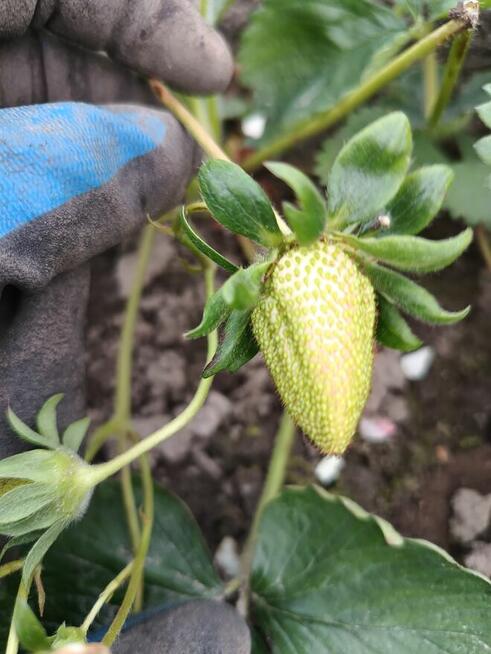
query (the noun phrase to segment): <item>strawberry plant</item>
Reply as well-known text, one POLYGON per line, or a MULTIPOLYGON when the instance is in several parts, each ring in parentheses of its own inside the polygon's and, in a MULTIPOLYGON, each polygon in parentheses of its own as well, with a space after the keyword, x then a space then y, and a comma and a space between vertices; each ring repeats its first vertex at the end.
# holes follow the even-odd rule
MULTIPOLYGON (((114 415, 82 445, 90 426, 87 418, 70 425, 60 438, 56 413, 61 394, 49 399, 39 412, 35 429, 24 424, 11 408, 7 416, 12 430, 35 449, 0 461, 0 534, 9 538, 0 565, 1 602, 0 633, 8 654, 52 651, 93 641, 112 647, 133 608, 141 612, 198 598, 233 603, 249 623, 253 654, 436 652, 479 654, 491 648, 489 616, 490 581, 459 566, 446 552, 427 542, 404 538, 386 521, 369 514, 352 501, 314 486, 282 488, 297 426, 323 454, 342 454, 351 443, 370 390, 374 356, 378 346, 409 352, 422 346, 414 321, 447 327, 467 317, 470 307, 448 310, 419 282, 419 276, 439 271, 454 263, 471 244, 473 229, 437 241, 420 235, 435 219, 459 177, 458 164, 421 161, 422 129, 414 136, 407 114, 381 106, 351 113, 361 104, 451 37, 464 52, 478 20, 479 4, 396 2, 392 8, 367 0, 351 0, 342 5, 326 0, 266 0, 246 30, 241 50, 244 80, 254 87, 256 108, 267 112, 267 130, 256 152, 233 163, 215 140, 224 125, 217 124, 215 101, 177 99, 158 82, 151 82, 159 97, 201 144, 209 159, 201 166, 187 202, 176 214, 148 224, 139 247, 139 271, 128 305, 119 354, 114 415), (242 552, 239 571, 227 582, 218 575, 198 526, 180 499, 155 484, 146 454, 186 426, 204 404, 215 375, 237 371, 261 352, 286 410, 280 424, 264 489, 242 552), (187 339, 207 338, 206 362, 193 399, 178 416, 143 440, 134 433, 131 420, 131 357, 137 307, 156 229, 175 237, 192 253, 204 280, 206 299, 201 323, 187 332, 187 339), (321 184, 292 164, 268 159, 349 115, 346 125, 323 146, 317 165, 321 184), (237 238, 250 261, 242 267, 203 239, 191 221, 196 213, 205 214, 237 238), (289 200, 275 207, 262 186, 247 173, 261 164, 288 188, 289 200), (92 462, 109 437, 117 438, 121 452, 107 461, 92 462), (214 287, 217 267, 228 273, 223 285, 214 287), (432 31, 433 23, 453 9, 448 20, 432 31), (120 472, 124 502, 112 476, 120 472), (132 477, 129 465, 138 461, 141 475, 132 477)), ((439 97, 432 104, 434 129, 447 105, 456 80, 447 70, 439 97)), ((490 163, 488 136, 476 145, 485 162, 490 163)), ((228 2, 207 5, 211 21, 217 18, 228 2)), ((490 126, 489 102, 478 110, 483 122, 490 126)), ((452 45, 450 60, 461 64, 452 45)))

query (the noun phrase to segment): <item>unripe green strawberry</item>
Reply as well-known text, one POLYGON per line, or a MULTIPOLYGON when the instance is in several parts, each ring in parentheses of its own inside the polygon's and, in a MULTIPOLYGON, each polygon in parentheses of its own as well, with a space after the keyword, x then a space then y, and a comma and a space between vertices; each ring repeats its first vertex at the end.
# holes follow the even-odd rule
POLYGON ((277 261, 265 283, 264 293, 252 316, 253 330, 283 401, 290 415, 309 438, 324 453, 342 453, 348 445, 354 433, 369 392, 372 374, 376 307, 373 287, 351 256, 339 245, 331 241, 323 240, 307 247, 293 247, 277 261))

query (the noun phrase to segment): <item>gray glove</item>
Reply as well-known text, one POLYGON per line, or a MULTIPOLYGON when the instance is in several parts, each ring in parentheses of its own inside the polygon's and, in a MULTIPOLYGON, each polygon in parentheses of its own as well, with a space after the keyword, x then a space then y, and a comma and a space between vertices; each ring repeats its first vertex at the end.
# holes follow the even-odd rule
POLYGON ((123 634, 113 647, 113 654, 205 654, 250 654, 251 640, 247 625, 234 609, 226 604, 209 600, 197 600, 182 605, 162 613, 158 613, 151 616, 136 616, 137 623, 123 634))
POLYGON ((150 99, 150 95, 143 83, 139 83, 127 69, 165 80, 174 87, 192 93, 209 93, 223 90, 230 80, 233 64, 226 45, 221 37, 203 22, 193 0, 2 0, 0 6, 0 54, 0 102, 4 107, 64 100, 80 100, 98 103, 150 99))
POLYGON ((223 90, 231 78, 232 60, 223 38, 204 24, 191 0, 4 0, 0 5, 0 96, 3 106, 12 107, 41 101, 58 103, 0 110, 0 333, 0 459, 16 451, 19 441, 12 438, 3 418, 8 402, 28 423, 48 396, 61 391, 67 394, 60 410, 62 424, 83 416, 85 375, 83 363, 83 329, 89 276, 85 264, 95 255, 110 248, 145 224, 147 213, 156 217, 181 201, 187 182, 199 163, 200 154, 178 123, 163 111, 134 106, 98 106, 57 101, 81 100, 92 102, 151 100, 147 86, 134 72, 156 76, 192 93, 223 90))

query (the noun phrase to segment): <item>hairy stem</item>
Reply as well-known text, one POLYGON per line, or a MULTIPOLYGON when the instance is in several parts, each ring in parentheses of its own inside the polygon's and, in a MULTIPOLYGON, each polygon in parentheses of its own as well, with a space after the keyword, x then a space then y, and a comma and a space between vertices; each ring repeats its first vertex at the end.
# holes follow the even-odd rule
POLYGON ((125 425, 129 419, 131 411, 131 380, 135 330, 145 277, 155 240, 156 233, 151 225, 147 225, 143 231, 138 251, 136 270, 127 304, 121 336, 117 362, 115 408, 115 420, 125 425))
POLYGON ((250 576, 260 523, 266 506, 280 491, 285 481, 286 471, 294 441, 296 429, 294 424, 285 410, 282 417, 276 437, 273 451, 264 485, 255 513, 252 525, 241 558, 241 573, 242 587, 238 603, 238 609, 243 616, 247 616, 250 590, 250 576))
POLYGON ((428 119, 428 125, 432 130, 436 127, 449 103, 461 73, 472 39, 474 33, 472 29, 468 29, 464 32, 457 35, 452 44, 445 68, 442 82, 440 90, 428 119))
POLYGON ((229 160, 229 158, 213 138, 202 125, 198 119, 170 92, 164 84, 157 80, 150 80, 150 85, 153 90, 159 99, 169 110, 185 127, 209 156, 214 159, 229 160))
POLYGON ((424 115, 427 120, 430 116, 435 103, 438 92, 438 60, 435 52, 433 52, 424 59, 423 64, 424 94, 424 115))
POLYGON ((141 588, 144 571, 145 560, 147 555, 151 540, 154 516, 154 502, 153 481, 149 464, 146 457, 142 457, 140 462, 142 471, 143 495, 144 495, 143 508, 143 528, 140 541, 131 572, 128 587, 121 605, 114 619, 102 641, 107 647, 111 647, 123 627, 141 588))
POLYGON ((118 588, 127 580, 130 575, 134 565, 134 561, 131 561, 106 587, 101 593, 83 622, 80 628, 87 634, 92 624, 102 608, 112 597, 118 588))
POLYGON ((368 100, 389 83, 399 76, 415 63, 426 57, 447 40, 460 32, 468 26, 464 20, 455 19, 448 22, 435 30, 398 56, 383 68, 371 76, 353 91, 344 96, 338 103, 331 108, 295 126, 286 134, 279 137, 249 157, 244 161, 243 166, 249 172, 256 170, 264 161, 277 156, 304 140, 323 132, 345 117, 349 113, 368 100))
POLYGON ((19 560, 15 560, 0 566, 0 579, 8 576, 22 569, 24 562, 23 558, 19 560))
MULTIPOLYGON (((108 462, 92 466, 92 476, 94 484, 98 484, 114 474, 173 435, 187 425, 203 405, 207 397, 213 381, 213 377, 202 379, 193 398, 184 411, 166 425, 116 457, 108 462)), ((210 265, 205 269, 205 276, 206 298, 210 297, 214 290, 214 281, 215 267, 210 265)), ((213 358, 217 347, 217 335, 215 330, 208 337, 208 343, 207 362, 213 358)))
POLYGON ((22 579, 20 582, 14 606, 13 616, 11 620, 5 654, 18 654, 19 646, 20 645, 15 624, 15 612, 19 601, 27 601, 32 583, 32 577, 27 587, 22 579))
POLYGON ((489 235, 486 229, 483 225, 478 225, 475 229, 476 238, 483 258, 486 264, 486 266, 491 272, 491 244, 490 240, 489 235))
POLYGON ((94 432, 86 452, 86 460, 91 461, 99 449, 112 434, 126 432, 131 410, 131 386, 132 360, 134 344, 134 337, 139 306, 146 272, 155 240, 156 233, 152 226, 148 225, 144 228, 138 250, 136 271, 129 297, 127 302, 117 359, 115 403, 113 417, 94 432))

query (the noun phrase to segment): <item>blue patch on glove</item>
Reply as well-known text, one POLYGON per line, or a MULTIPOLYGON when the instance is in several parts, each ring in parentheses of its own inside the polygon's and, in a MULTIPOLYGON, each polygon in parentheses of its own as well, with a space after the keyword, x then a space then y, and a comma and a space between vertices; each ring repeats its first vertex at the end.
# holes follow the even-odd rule
POLYGON ((75 197, 96 189, 109 181, 129 162, 152 151, 164 141, 166 129, 164 122, 155 115, 142 109, 118 111, 77 103, 58 103, 0 110, 0 238, 15 229, 61 206, 75 197))

